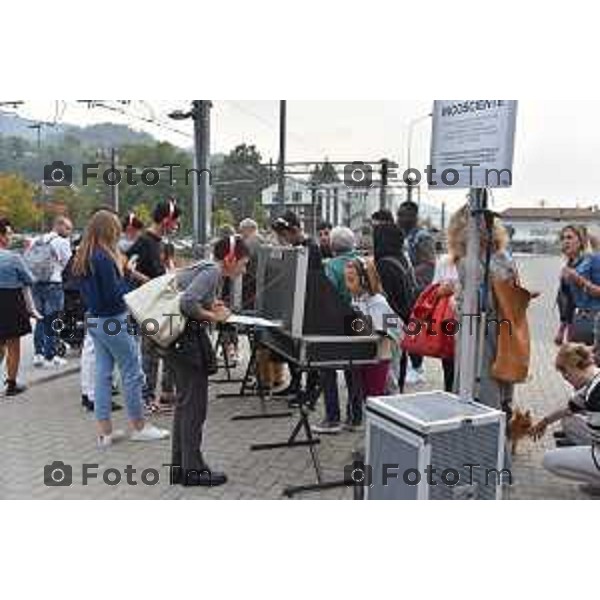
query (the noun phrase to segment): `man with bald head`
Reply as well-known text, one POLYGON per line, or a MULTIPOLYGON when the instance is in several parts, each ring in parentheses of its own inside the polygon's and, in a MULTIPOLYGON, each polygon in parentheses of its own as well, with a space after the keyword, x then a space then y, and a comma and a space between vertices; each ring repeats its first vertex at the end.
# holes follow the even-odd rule
POLYGON ((52 231, 35 240, 33 246, 37 246, 37 257, 36 268, 32 269, 35 279, 33 290, 34 301, 38 312, 43 316, 43 320, 37 322, 34 333, 34 367, 63 367, 67 362, 56 355, 56 335, 46 335, 52 331, 52 322, 55 315, 64 309, 63 272, 72 255, 70 238, 73 228, 70 219, 64 216, 60 216, 55 219, 52 231), (46 256, 45 260, 39 258, 46 256))

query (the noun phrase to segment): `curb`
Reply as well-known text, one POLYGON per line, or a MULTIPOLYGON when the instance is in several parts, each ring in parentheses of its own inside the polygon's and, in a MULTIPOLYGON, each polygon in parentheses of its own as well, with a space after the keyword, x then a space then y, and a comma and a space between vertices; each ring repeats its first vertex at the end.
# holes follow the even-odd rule
POLYGON ((76 374, 80 372, 80 366, 71 366, 73 367, 68 367, 63 370, 59 372, 38 378, 31 382, 28 382, 28 386, 31 388, 44 384, 53 382, 76 374))

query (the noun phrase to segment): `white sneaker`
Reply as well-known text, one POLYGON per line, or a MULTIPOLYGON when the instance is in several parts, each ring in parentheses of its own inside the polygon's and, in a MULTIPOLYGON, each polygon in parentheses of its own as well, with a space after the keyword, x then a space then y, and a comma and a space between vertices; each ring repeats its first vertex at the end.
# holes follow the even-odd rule
POLYGON ((420 380, 419 373, 415 370, 411 368, 407 371, 405 382, 406 385, 414 386, 419 384, 420 380))
POLYGON ((66 360, 61 358, 57 356, 56 355, 53 359, 44 361, 44 367, 47 368, 62 368, 66 366, 68 364, 66 360))
POLYGON ((43 355, 37 354, 33 356, 33 367, 38 368, 43 367, 45 363, 45 359, 44 359, 43 355))
POLYGON ((105 450, 109 448, 114 444, 125 439, 125 432, 117 430, 110 434, 97 437, 97 448, 100 450, 105 450))
POLYGON ((170 437, 170 433, 168 430, 160 429, 148 423, 146 423, 142 429, 131 432, 129 439, 134 442, 150 442, 163 440, 170 437))

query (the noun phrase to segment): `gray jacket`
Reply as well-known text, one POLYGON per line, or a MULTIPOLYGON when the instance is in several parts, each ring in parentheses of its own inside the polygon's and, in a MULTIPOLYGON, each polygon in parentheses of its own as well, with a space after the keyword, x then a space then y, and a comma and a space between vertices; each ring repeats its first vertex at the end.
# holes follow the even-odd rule
POLYGON ((184 290, 181 299, 181 310, 184 315, 192 319, 196 313, 196 309, 198 305, 208 308, 212 305, 218 295, 222 274, 219 265, 211 261, 202 261, 193 265, 178 272, 177 277, 177 284, 179 289, 184 290))

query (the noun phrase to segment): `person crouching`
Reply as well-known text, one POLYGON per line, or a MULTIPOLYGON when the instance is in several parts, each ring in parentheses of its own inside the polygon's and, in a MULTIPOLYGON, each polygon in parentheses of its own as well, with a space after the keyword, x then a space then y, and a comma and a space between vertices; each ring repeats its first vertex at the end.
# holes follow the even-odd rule
POLYGON ((543 464, 545 469, 559 477, 593 486, 597 492, 600 488, 600 452, 597 447, 600 440, 600 370, 595 363, 593 349, 582 344, 569 343, 562 346, 557 356, 556 367, 566 381, 573 386, 575 392, 567 406, 546 416, 532 428, 531 434, 534 439, 540 439, 552 424, 561 421, 562 429, 554 434, 559 448, 545 453, 543 464))

